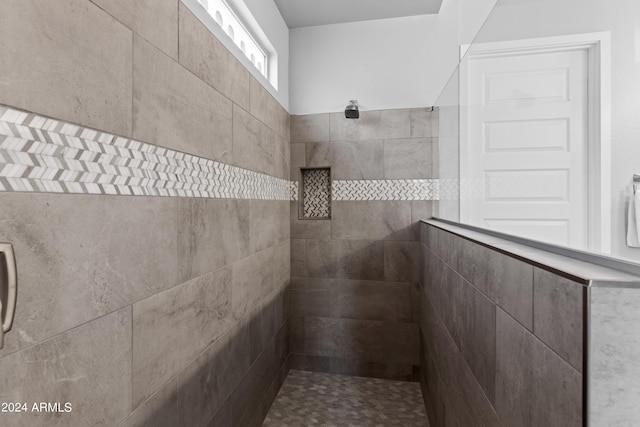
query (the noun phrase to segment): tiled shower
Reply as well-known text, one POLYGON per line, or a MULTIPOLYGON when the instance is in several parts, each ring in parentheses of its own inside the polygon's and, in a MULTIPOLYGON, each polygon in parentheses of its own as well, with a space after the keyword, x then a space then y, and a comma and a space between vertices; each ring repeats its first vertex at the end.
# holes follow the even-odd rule
MULTIPOLYGON (((0 73, 0 242, 12 244, 18 280, 15 317, 0 346, 0 426, 299 426, 303 425, 542 426, 631 425, 635 422, 637 363, 638 275, 612 261, 602 266, 593 258, 576 259, 546 247, 433 217, 455 214, 459 203, 458 171, 440 170, 443 160, 457 160, 459 106, 361 110, 359 119, 346 119, 343 112, 294 115, 219 40, 184 1, 70 0, 5 0, 0 17, 0 73)), ((7 257, 0 252, 0 280, 7 278, 7 257)))
POLYGON ((331 166, 332 191, 330 219, 310 220, 299 214, 296 200, 291 202, 291 364, 292 368, 381 378, 409 380, 417 379, 419 360, 419 336, 416 307, 419 266, 418 220, 431 216, 436 188, 432 166, 434 140, 437 136, 437 111, 422 109, 364 111, 359 120, 347 120, 342 113, 291 116, 291 181, 303 180, 305 168, 331 166))

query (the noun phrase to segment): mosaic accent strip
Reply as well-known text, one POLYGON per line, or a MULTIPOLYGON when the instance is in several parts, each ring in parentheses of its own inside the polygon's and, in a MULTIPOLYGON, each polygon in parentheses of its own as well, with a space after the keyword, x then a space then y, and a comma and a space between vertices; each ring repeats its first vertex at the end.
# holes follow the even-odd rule
POLYGON ((401 179, 399 180, 337 180, 333 181, 332 192, 333 200, 339 201, 380 200, 384 201, 399 200, 438 200, 439 196, 439 184, 437 179, 401 179))
POLYGON ((0 105, 0 191, 46 192, 92 194, 195 197, 248 199, 287 200, 291 198, 292 187, 289 181, 203 158, 102 132, 0 105))
POLYGON ((303 186, 304 193, 303 196, 303 218, 330 218, 331 214, 331 188, 330 171, 327 169, 302 170, 303 186))
POLYGON ((291 192, 290 196, 290 200, 295 201, 299 199, 298 193, 299 195, 299 182, 297 181, 291 181, 290 184, 290 192, 291 192))

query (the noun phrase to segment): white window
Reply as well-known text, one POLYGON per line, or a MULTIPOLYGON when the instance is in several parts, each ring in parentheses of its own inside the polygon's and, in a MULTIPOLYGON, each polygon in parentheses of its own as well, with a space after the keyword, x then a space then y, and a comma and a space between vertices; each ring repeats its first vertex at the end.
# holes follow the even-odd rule
POLYGON ((198 0, 208 13, 222 29, 241 50, 256 68, 265 78, 269 79, 269 71, 268 69, 269 59, 263 48, 259 45, 234 12, 229 6, 225 0, 198 0))

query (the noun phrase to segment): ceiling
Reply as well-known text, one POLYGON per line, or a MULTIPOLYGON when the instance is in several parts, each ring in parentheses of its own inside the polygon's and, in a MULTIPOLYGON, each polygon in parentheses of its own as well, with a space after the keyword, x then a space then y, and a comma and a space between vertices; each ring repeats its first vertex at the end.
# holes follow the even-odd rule
POLYGON ((438 14, 443 0, 274 0, 288 27, 292 28, 350 22, 429 14, 438 14))

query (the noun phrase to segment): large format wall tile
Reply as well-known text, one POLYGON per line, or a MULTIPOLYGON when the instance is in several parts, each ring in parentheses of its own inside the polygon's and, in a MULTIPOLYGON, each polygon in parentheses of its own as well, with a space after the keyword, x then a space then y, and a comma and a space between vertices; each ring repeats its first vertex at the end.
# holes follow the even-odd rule
POLYGON ((275 153, 276 136, 274 132, 251 115, 238 106, 233 105, 233 165, 251 170, 274 175, 275 163, 274 157, 275 153))
POLYGON ((420 325, 424 337, 421 356, 421 373, 428 411, 434 426, 454 425, 557 426, 582 425, 583 380, 579 366, 572 366, 572 357, 581 361, 582 342, 583 288, 579 284, 534 267, 530 264, 433 226, 421 224, 422 260, 422 291, 420 295, 420 325))
POLYGON ((384 179, 410 179, 433 178, 432 167, 432 142, 430 138, 417 138, 413 139, 393 139, 384 141, 384 179))
POLYGON ((117 426, 120 427, 139 427, 143 426, 164 427, 179 427, 178 420, 177 389, 177 377, 173 377, 164 387, 135 410, 124 421, 117 426))
POLYGON ((430 111, 430 108, 415 108, 410 110, 411 129, 410 138, 423 138, 438 137, 437 128, 437 111, 430 111))
POLYGON ((496 321, 496 410, 506 425, 521 426, 582 426, 582 377, 576 370, 550 350, 504 311, 498 309, 496 321))
MULTIPOLYGON (((253 377, 266 372, 259 372, 254 368, 256 364, 260 365, 266 356, 274 363, 269 364, 267 374, 277 378, 286 367, 290 339, 283 310, 286 299, 286 291, 276 290, 212 344, 190 365, 178 375, 178 426, 203 426, 238 425, 238 419, 243 415, 238 413, 231 414, 231 406, 241 400, 252 402, 246 410, 252 414, 260 413, 264 418, 263 405, 271 404, 256 398, 265 391, 252 388, 253 377)), ((275 390, 267 389, 274 399, 279 385, 275 390)), ((273 387, 273 381, 269 381, 269 387, 273 387)))
POLYGON ((380 139, 405 138, 411 137, 411 132, 410 109, 404 109, 402 110, 393 110, 361 111, 359 120, 345 119, 344 113, 334 113, 330 114, 330 140, 335 141, 346 140, 350 141, 380 139))
POLYGON ((275 201, 249 200, 249 233, 250 237, 249 242, 250 253, 254 253, 289 239, 289 201, 275 201))
POLYGON ((421 232, 422 228, 420 224, 422 220, 427 220, 432 218, 434 213, 434 201, 412 201, 411 204, 412 239, 416 241, 421 241, 421 232))
POLYGON ((232 267, 233 271, 232 288, 232 311, 234 319, 240 319, 253 308, 274 289, 275 285, 274 273, 276 266, 274 262, 274 248, 268 248, 234 263, 232 267))
POLYGON ((73 329, 35 346, 0 359, 0 402, 28 402, 29 410, 34 402, 60 402, 63 409, 66 402, 72 403, 72 411, 67 413, 2 413, 2 426, 22 427, 55 426, 115 426, 131 412, 131 307, 121 310, 73 329))
POLYGON ((140 37, 134 35, 133 106, 133 137, 140 140, 230 164, 232 143, 232 102, 214 89, 140 37))
POLYGON ((427 405, 430 416, 434 418, 437 426, 450 425, 453 416, 460 426, 473 426, 477 425, 496 426, 501 425, 495 412, 489 400, 460 351, 457 345, 439 320, 429 297, 425 293, 422 297, 422 309, 425 325, 423 329, 424 339, 423 343, 424 353, 424 358, 421 365, 430 405, 427 405))
POLYGON ((535 335, 548 345, 577 370, 582 373, 583 367, 583 327, 584 295, 585 289, 583 285, 538 268, 534 268, 534 320, 533 331, 535 335))
POLYGON ((411 283, 362 281, 331 279, 293 278, 292 283, 291 295, 292 315, 299 316, 345 318, 368 320, 383 320, 399 322, 411 322, 411 283))
POLYGON ((176 243, 176 199, 165 198, 35 194, 1 193, 0 198, 0 235, 14 246, 20 283, 13 331, 5 337, 5 346, 0 356, 33 344, 168 288, 177 284, 176 243))
POLYGON ((140 0, 133 2, 126 0, 90 0, 142 37, 173 58, 177 60, 178 52, 178 6, 179 0, 140 0))
POLYGON ((232 324, 231 311, 231 268, 225 267, 137 303, 133 307, 133 406, 136 407, 153 393, 170 378, 175 375, 217 338, 223 334, 232 324))
POLYGON ((292 317, 292 352, 317 356, 332 357, 370 362, 401 363, 417 365, 419 356, 419 330, 416 324, 408 323, 313 317, 312 317, 292 317))
POLYGON ((488 274, 488 283, 495 283, 495 292, 494 297, 497 304, 530 330, 533 330, 533 267, 519 260, 492 250, 489 255, 488 274))
POLYGON ((249 112, 255 117, 261 121, 281 136, 285 137, 286 139, 290 139, 290 127, 289 116, 287 112, 270 93, 266 90, 264 86, 254 78, 250 78, 250 105, 249 112))
POLYGON ((467 282, 463 282, 462 305, 457 322, 460 326, 460 349, 462 354, 474 375, 490 402, 494 403, 495 391, 496 348, 496 306, 467 282))
POLYGON ((306 167, 331 167, 331 176, 333 180, 358 179, 384 179, 384 164, 383 141, 368 140, 370 141, 346 141, 306 143, 306 167))
POLYGON ((203 426, 218 412, 252 363, 249 351, 249 331, 244 322, 240 322, 218 340, 204 352, 186 369, 179 376, 178 388, 179 414, 179 426, 203 426))
POLYGON ((182 65, 203 80, 228 97, 245 110, 250 109, 250 82, 253 78, 249 72, 206 27, 181 1, 179 7, 180 26, 179 49, 179 60, 182 65))
POLYGON ((294 143, 316 142, 329 141, 330 139, 329 126, 329 120, 330 114, 314 114, 312 115, 307 115, 291 116, 291 142, 294 143))
POLYGON ((417 282, 419 278, 420 246, 417 242, 408 242, 384 241, 384 274, 386 282, 387 281, 417 282))
POLYGON ((44 2, 33 0, 9 0, 3 2, 0 17, 0 50, 3 54, 3 59, 0 63, 0 103, 11 106, 126 136, 131 136, 132 50, 132 32, 92 3, 84 0, 64 0, 53 2, 44 2))
POLYGON ((289 139, 276 133, 275 134, 275 142, 274 165, 274 175, 279 178, 289 180, 291 165, 291 145, 289 139))
POLYGON ((248 255, 250 251, 250 201, 228 200, 196 199, 180 198, 178 202, 180 222, 178 224, 178 254, 179 278, 181 282, 200 276, 248 255))
POLYGON ((331 237, 335 239, 350 239, 354 240, 361 239, 386 240, 411 240, 411 201, 333 201, 332 206, 331 237))
POLYGON ((309 277, 354 279, 359 280, 384 280, 384 243, 380 241, 360 240, 307 240, 305 254, 309 277))
POLYGON ((290 170, 289 179, 293 181, 300 181, 300 168, 305 167, 306 165, 306 157, 305 152, 306 148, 306 144, 302 143, 292 143, 290 147, 290 170))

